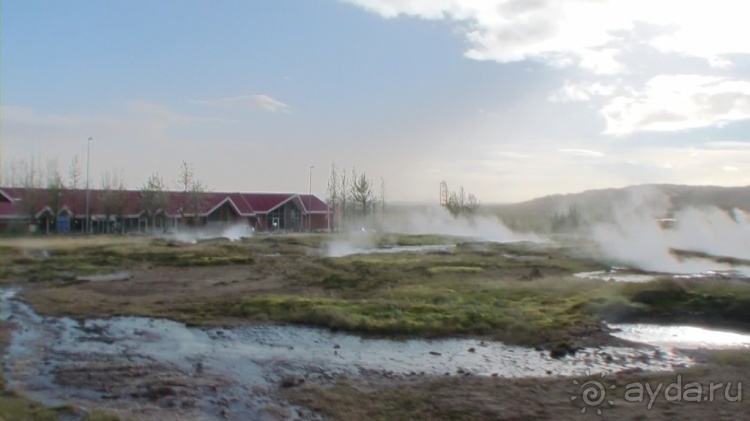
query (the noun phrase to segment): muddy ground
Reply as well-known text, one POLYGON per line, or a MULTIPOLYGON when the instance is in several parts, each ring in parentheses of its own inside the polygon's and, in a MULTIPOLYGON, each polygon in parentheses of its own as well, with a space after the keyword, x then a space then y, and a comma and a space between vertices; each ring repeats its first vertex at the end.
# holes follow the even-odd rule
POLYGON ((708 420, 750 420, 750 404, 744 395, 747 390, 738 387, 738 383, 747 382, 750 377, 747 354, 742 357, 711 354, 695 355, 704 363, 700 366, 672 373, 630 373, 600 377, 594 373, 589 377, 565 378, 556 377, 513 379, 478 377, 456 375, 443 378, 427 379, 372 380, 362 379, 346 380, 327 385, 309 384, 287 390, 286 394, 293 401, 314 409, 336 420, 366 419, 379 420, 399 419, 430 420, 575 420, 597 419, 618 420, 668 420, 673 419, 708 420), (587 380, 600 381, 607 389, 606 401, 597 406, 588 406, 582 402, 581 387, 587 380), (655 392, 661 382, 664 386, 651 405, 647 391, 641 401, 635 392, 626 398, 626 390, 637 391, 634 385, 649 382, 655 392), (701 402, 695 402, 695 396, 685 392, 685 386, 694 382, 700 383, 702 389, 701 402), (663 388, 676 383, 679 375, 682 383, 681 393, 671 390, 667 401, 663 388), (710 385, 723 381, 724 387, 716 391, 710 401, 703 401, 710 397, 710 385), (730 400, 726 399, 726 385, 732 382, 728 395, 730 400), (689 400, 674 401, 673 397, 678 395, 689 400))
MULTIPOLYGON (((538 347, 540 353, 558 352, 564 361, 567 352, 588 346, 605 346, 622 343, 603 331, 601 321, 663 320, 746 328, 750 290, 745 283, 710 280, 700 283, 663 279, 640 285, 626 285, 576 278, 574 272, 609 270, 609 264, 562 249, 523 243, 508 245, 465 243, 449 251, 437 251, 331 257, 326 256, 325 238, 311 237, 260 238, 236 243, 221 241, 192 244, 150 239, 96 239, 96 244, 59 241, 6 243, 0 253, 3 266, 0 283, 23 288, 20 297, 45 317, 69 316, 79 320, 120 316, 162 317, 206 328, 262 322, 305 324, 361 334, 394 337, 469 337, 538 347), (126 271, 130 275, 123 280, 92 282, 86 276, 126 271)), ((616 395, 599 416, 593 407, 581 415, 580 387, 571 378, 542 373, 537 378, 512 379, 452 371, 438 375, 361 372, 357 375, 333 375, 312 366, 288 376, 278 376, 243 395, 222 393, 228 379, 202 369, 196 361, 188 368, 137 359, 135 349, 132 362, 108 359, 73 361, 55 368, 55 383, 106 397, 95 402, 79 396, 71 401, 85 412, 101 406, 116 412, 123 419, 222 419, 231 417, 247 395, 258 403, 253 419, 467 419, 525 420, 530 419, 750 419, 747 402, 730 402, 724 399, 701 403, 656 401, 651 408, 616 395)), ((745 353, 696 354, 702 365, 685 370, 683 378, 704 383, 744 381, 750 372, 750 363, 745 353)), ((375 242, 393 246, 444 243, 453 239, 426 237, 392 237, 375 242)), ((631 382, 677 376, 634 372, 613 378, 620 387, 631 382)))

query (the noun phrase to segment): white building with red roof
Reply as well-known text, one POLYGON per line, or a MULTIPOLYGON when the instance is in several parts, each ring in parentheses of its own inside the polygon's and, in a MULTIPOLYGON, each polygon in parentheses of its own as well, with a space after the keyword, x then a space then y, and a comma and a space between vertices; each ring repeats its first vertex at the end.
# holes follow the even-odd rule
MULTIPOLYGON (((315 195, 291 193, 219 192, 205 192, 193 194, 173 191, 160 192, 155 210, 147 211, 144 192, 137 190, 110 191, 98 190, 89 190, 89 213, 91 220, 91 231, 97 233, 105 232, 168 231, 187 226, 215 226, 240 224, 247 225, 260 232, 269 231, 289 231, 293 232, 325 230, 329 228, 329 206, 315 195)), ((0 231, 29 228, 42 232, 84 232, 86 224, 86 189, 52 191, 44 189, 0 188, 0 231)))

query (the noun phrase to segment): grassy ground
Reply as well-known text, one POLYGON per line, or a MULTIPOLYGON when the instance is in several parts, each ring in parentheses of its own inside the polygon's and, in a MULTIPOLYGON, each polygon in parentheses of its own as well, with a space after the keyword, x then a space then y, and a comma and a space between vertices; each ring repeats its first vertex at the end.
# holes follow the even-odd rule
MULTIPOLYGON (((497 244, 462 242, 452 250, 421 253, 365 254, 326 258, 327 244, 347 242, 351 238, 323 235, 291 235, 287 236, 260 236, 240 242, 208 241, 193 244, 134 237, 48 238, 8 240, 0 248, 0 285, 23 285, 22 297, 44 315, 65 315, 81 318, 132 315, 163 317, 198 325, 256 322, 292 322, 377 335, 456 336, 490 337, 517 344, 547 345, 601 338, 600 321, 638 321, 686 322, 748 328, 750 321, 750 284, 703 280, 696 281, 665 279, 647 283, 618 283, 574 278, 576 272, 606 269, 606 265, 585 257, 573 249, 527 243, 497 244), (78 276, 128 270, 134 278, 117 282, 85 282, 78 276)), ((507 380, 453 377, 444 379, 383 381, 354 379, 328 384, 312 384, 287 390, 289 398, 335 419, 554 419, 580 416, 570 402, 570 379, 507 380)), ((0 394, 0 420, 57 419, 57 411, 43 408, 11 392, 0 394)), ((381 235, 353 240, 355 247, 368 243, 376 246, 454 244, 463 240, 438 236, 381 235)), ((747 377, 750 358, 747 353, 720 353, 712 357, 710 375, 747 377)), ((611 419, 651 419, 684 417, 684 407, 666 406, 656 415, 620 401, 611 419)), ((730 420, 736 407, 721 406, 709 415, 730 420)), ((117 420, 111 413, 96 411, 86 416, 91 420, 117 420)), ((700 381, 708 380, 706 372, 693 371, 700 381)), ((1 342, 8 330, 0 329, 1 342)))
MULTIPOLYGON (((24 295, 42 314, 87 317, 130 315, 166 317, 196 325, 211 325, 251 321, 300 323, 357 332, 390 335, 451 336, 468 335, 490 337, 518 344, 543 344, 583 337, 599 331, 600 321, 680 321, 746 327, 750 318, 750 285, 721 282, 676 280, 626 284, 574 278, 574 272, 603 269, 605 265, 575 254, 575 250, 529 243, 498 244, 465 242, 448 251, 421 253, 362 254, 334 258, 326 257, 326 244, 346 239, 324 235, 293 235, 285 236, 260 236, 240 242, 209 241, 190 244, 164 240, 120 237, 11 243, 0 250, 3 272, 0 282, 22 282, 29 286, 24 295), (76 282, 77 275, 129 269, 135 278, 124 282, 76 282)), ((383 235, 366 238, 372 245, 418 245, 456 242, 455 237, 383 235)))

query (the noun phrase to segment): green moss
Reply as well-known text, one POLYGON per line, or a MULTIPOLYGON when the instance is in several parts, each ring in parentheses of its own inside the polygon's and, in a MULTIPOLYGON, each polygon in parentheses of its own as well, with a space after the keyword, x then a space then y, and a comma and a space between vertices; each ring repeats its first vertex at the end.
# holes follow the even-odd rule
POLYGON ((119 421, 122 419, 118 415, 109 411, 104 410, 100 409, 95 409, 85 415, 82 421, 119 421))
POLYGON ((462 289, 459 294, 454 289, 412 286, 381 291, 368 298, 349 299, 335 298, 307 298, 277 295, 268 295, 252 297, 226 311, 233 316, 258 320, 272 320, 313 325, 345 330, 383 334, 448 335, 481 334, 516 343, 538 342, 540 338, 553 340, 572 331, 593 329, 597 322, 596 316, 579 309, 578 303, 585 301, 589 293, 583 290, 550 288, 548 292, 538 293, 540 289, 516 283, 487 286, 480 290, 462 289))
POLYGON ((436 266, 427 269, 429 273, 435 275, 443 273, 475 273, 482 272, 484 268, 472 266, 436 266))
POLYGON ((4 392, 0 397, 0 420, 9 421, 53 421, 58 419, 59 413, 53 409, 46 408, 25 398, 19 396, 15 396, 11 393, 4 392))

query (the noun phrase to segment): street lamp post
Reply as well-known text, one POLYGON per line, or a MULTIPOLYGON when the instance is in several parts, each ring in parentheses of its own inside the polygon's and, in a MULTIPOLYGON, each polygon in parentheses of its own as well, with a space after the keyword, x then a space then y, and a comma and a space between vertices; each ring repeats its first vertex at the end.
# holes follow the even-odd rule
POLYGON ((86 234, 90 234, 90 204, 89 199, 90 195, 89 172, 89 165, 90 159, 89 161, 90 149, 90 143, 93 138, 89 137, 87 143, 87 155, 86 188, 86 225, 85 223, 86 234))
POLYGON ((309 185, 308 206, 308 231, 311 232, 312 230, 312 212, 311 203, 312 199, 311 188, 312 170, 314 167, 314 165, 310 165, 309 168, 309 185))

